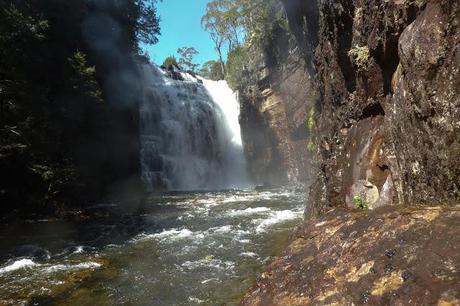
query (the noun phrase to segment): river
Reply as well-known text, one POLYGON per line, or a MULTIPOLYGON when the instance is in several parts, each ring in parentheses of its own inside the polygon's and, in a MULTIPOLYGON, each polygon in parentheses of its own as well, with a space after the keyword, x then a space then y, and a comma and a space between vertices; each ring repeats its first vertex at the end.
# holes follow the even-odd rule
POLYGON ((134 213, 125 213, 115 204, 94 206, 91 218, 77 218, 73 221, 55 219, 27 220, 19 223, 5 224, 0 227, 0 304, 11 305, 137 305, 235 305, 265 266, 287 246, 291 230, 301 222, 305 200, 303 195, 284 190, 265 192, 245 191, 199 192, 179 192, 149 196, 143 207, 134 213))

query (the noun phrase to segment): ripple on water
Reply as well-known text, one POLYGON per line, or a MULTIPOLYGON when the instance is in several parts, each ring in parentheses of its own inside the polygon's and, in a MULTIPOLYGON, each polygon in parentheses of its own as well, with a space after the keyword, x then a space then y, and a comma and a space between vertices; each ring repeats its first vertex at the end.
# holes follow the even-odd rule
POLYGON ((149 234, 143 233, 132 239, 131 242, 135 243, 143 241, 155 239, 158 240, 165 240, 172 241, 180 239, 188 238, 194 235, 194 232, 191 231, 187 229, 177 229, 173 229, 165 230, 161 232, 157 233, 149 234))
POLYGON ((248 216, 256 214, 266 213, 271 211, 271 209, 266 207, 257 207, 253 208, 248 208, 241 210, 230 210, 228 213, 228 215, 233 217, 244 216, 248 216))
POLYGON ((304 213, 301 211, 282 210, 284 211, 278 211, 272 212, 268 218, 264 219, 258 219, 254 220, 254 223, 259 223, 256 228, 256 232, 258 233, 262 233, 266 231, 268 227, 281 223, 291 220, 297 219, 301 217, 304 213))
POLYGON ((89 269, 96 269, 101 267, 102 266, 100 263, 94 262, 82 262, 84 263, 72 264, 59 264, 50 266, 42 269, 42 272, 47 273, 54 273, 64 271, 73 271, 89 269))
MULTIPOLYGON (((268 263, 284 245, 288 232, 303 215, 303 199, 288 192, 219 192, 215 193, 193 193, 149 198, 152 211, 146 210, 136 236, 132 236, 121 243, 99 247, 82 245, 82 242, 70 241, 63 253, 56 252, 51 258, 44 260, 27 255, 20 255, 0 268, 0 278, 4 284, 0 286, 0 295, 18 299, 23 297, 15 294, 17 288, 21 288, 25 298, 40 295, 52 297, 63 290, 73 290, 78 287, 85 294, 67 296, 65 302, 71 305, 86 304, 89 291, 91 298, 104 304, 148 304, 154 300, 159 305, 219 305, 236 303, 264 264, 268 263)), ((105 227, 98 226, 95 230, 108 231, 105 227)))
POLYGON ((226 271, 230 272, 234 272, 235 264, 234 262, 230 261, 225 261, 218 259, 214 258, 210 255, 206 257, 196 261, 186 261, 180 265, 183 267, 189 270, 203 269, 201 268, 209 269, 209 268, 213 269, 226 271))

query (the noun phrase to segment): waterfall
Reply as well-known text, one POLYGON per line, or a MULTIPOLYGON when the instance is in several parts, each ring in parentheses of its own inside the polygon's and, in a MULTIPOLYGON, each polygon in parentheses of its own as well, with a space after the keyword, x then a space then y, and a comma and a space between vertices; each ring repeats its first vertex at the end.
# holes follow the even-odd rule
POLYGON ((148 191, 177 190, 212 190, 234 188, 243 188, 247 186, 246 167, 238 120, 239 111, 237 98, 225 81, 210 81, 181 72, 177 73, 184 80, 175 80, 169 77, 167 72, 154 65, 144 64, 142 68, 143 78, 143 94, 140 105, 141 155, 142 179, 148 191))

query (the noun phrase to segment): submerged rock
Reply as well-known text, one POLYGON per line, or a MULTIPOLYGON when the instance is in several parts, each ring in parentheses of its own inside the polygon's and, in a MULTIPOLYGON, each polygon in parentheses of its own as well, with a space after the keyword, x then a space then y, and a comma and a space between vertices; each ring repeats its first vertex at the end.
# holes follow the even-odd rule
POLYGON ((398 208, 386 206, 370 212, 350 213, 339 208, 328 213, 317 221, 308 223, 294 235, 293 241, 285 254, 274 261, 265 273, 261 275, 242 301, 242 305, 357 305, 361 304, 378 305, 460 305, 460 207, 398 208))

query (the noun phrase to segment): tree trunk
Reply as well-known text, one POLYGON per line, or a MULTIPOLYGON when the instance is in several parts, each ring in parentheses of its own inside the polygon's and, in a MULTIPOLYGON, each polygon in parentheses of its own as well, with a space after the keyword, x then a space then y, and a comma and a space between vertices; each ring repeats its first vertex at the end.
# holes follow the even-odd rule
POLYGON ((225 79, 226 73, 225 65, 224 63, 222 55, 221 47, 220 46, 216 48, 217 51, 219 55, 219 59, 221 67, 222 74, 224 77, 225 79))

